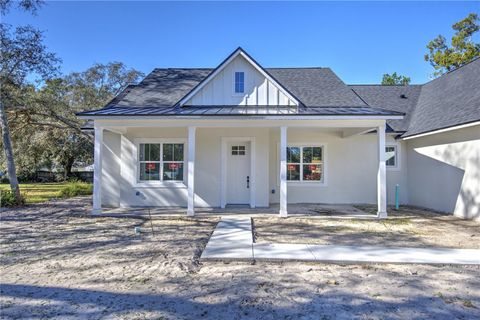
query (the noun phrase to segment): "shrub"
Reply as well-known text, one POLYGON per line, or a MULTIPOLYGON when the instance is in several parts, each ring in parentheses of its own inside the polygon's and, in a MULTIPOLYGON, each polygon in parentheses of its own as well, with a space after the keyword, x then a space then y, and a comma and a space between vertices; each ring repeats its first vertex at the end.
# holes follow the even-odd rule
POLYGON ((93 186, 90 184, 82 182, 71 182, 66 185, 66 186, 62 188, 60 192, 60 196, 64 198, 87 195, 91 195, 93 191, 93 186))
POLYGON ((25 200, 22 195, 19 200, 16 199, 14 193, 10 190, 0 190, 0 206, 3 207, 8 207, 21 206, 25 204, 25 200))

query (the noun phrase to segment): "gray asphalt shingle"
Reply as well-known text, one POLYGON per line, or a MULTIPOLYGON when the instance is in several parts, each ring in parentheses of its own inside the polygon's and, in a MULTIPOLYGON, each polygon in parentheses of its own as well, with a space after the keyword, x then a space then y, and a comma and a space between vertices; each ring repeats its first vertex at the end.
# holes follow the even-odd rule
POLYGON ((395 111, 403 112, 406 114, 403 120, 388 120, 388 125, 395 131, 400 132, 404 132, 408 130, 410 119, 419 97, 422 85, 396 86, 368 85, 350 85, 349 87, 370 106, 375 107, 379 107, 395 111))
MULTIPOLYGON (((398 132, 405 132, 403 136, 408 136, 480 120, 480 58, 423 85, 393 86, 367 85, 345 85, 330 68, 266 68, 265 70, 303 103, 306 109, 319 108, 326 108, 322 111, 310 112, 317 114, 344 114, 348 112, 355 114, 372 114, 381 109, 405 113, 404 119, 387 121, 388 126, 398 132), (339 108, 335 113, 333 108, 339 108)), ((204 79, 214 69, 208 68, 170 68, 166 69, 155 69, 137 85, 129 86, 103 109, 116 108, 108 112, 100 111, 101 114, 129 113, 125 108, 135 108, 135 114, 146 113, 137 108, 150 108, 149 112, 163 113, 174 105, 204 79)), ((95 113, 89 112, 83 115, 92 115, 95 113)), ((169 111, 170 115, 175 111, 169 111)))
POLYGON ((409 136, 480 120, 480 59, 477 59, 461 67, 423 85, 419 99, 411 118, 408 131, 404 136, 409 136))
MULTIPOLYGON (((328 68, 266 68, 268 72, 307 106, 318 107, 341 107, 345 106, 352 107, 366 105, 328 68)), ((111 102, 106 106, 135 107, 172 106, 188 93, 214 69, 194 68, 189 69, 179 68, 170 68, 168 69, 156 69, 137 85, 129 88, 127 93, 123 93, 121 98, 111 102)))

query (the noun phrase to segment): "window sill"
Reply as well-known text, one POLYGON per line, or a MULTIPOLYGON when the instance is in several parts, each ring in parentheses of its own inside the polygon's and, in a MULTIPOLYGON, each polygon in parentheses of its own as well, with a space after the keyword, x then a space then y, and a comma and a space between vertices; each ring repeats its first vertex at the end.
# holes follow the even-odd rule
POLYGON ((187 188, 186 184, 182 181, 157 181, 155 182, 137 182, 132 186, 135 188, 187 188))
POLYGON ((327 187, 327 185, 325 182, 307 181, 287 181, 287 186, 302 187, 327 187))

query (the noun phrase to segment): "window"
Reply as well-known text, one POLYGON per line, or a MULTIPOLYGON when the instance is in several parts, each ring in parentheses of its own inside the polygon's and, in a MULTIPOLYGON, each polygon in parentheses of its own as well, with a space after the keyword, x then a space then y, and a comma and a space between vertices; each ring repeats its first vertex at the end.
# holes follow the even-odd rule
POLYGON ((291 146, 287 148, 287 181, 310 181, 323 182, 323 164, 324 166, 323 157, 323 146, 291 146))
POLYGON ((397 151, 396 146, 386 146, 385 150, 386 156, 386 166, 391 167, 396 167, 397 165, 397 151))
POLYGON ((232 146, 232 155, 245 155, 245 146, 232 146))
POLYGON ((184 157, 184 143, 141 143, 139 146, 139 181, 183 181, 184 157))
POLYGON ((234 92, 237 93, 244 93, 244 72, 235 72, 234 87, 234 92))

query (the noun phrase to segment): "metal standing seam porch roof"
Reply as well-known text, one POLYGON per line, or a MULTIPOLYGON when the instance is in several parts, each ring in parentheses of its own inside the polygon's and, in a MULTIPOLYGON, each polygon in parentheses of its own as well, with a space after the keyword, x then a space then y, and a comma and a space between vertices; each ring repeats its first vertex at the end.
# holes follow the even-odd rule
POLYGON ((316 116, 404 116, 405 114, 400 112, 371 107, 308 107, 286 106, 243 106, 186 106, 180 107, 176 106, 172 107, 109 107, 98 110, 88 111, 77 114, 83 117, 120 116, 170 116, 174 117, 203 116, 207 116, 211 117, 218 116, 316 116))

